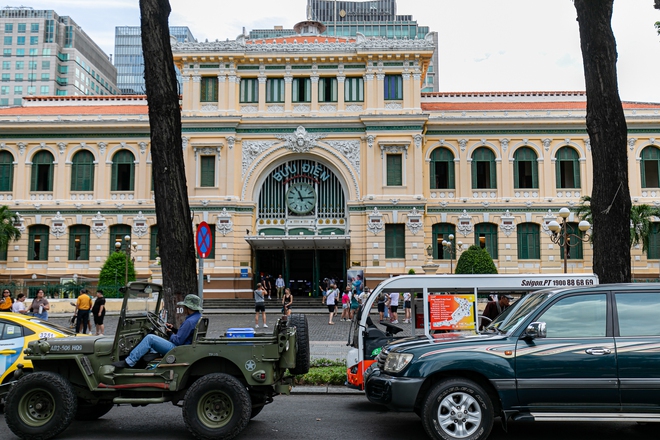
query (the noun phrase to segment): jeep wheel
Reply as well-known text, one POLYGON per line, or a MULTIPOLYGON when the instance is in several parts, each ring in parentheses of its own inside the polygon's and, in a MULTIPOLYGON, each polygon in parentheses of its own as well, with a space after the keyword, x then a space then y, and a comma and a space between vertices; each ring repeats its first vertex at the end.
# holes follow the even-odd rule
POLYGON ((114 404, 111 402, 100 403, 94 404, 90 404, 82 400, 78 400, 78 408, 75 416, 75 420, 82 421, 91 421, 96 420, 109 412, 113 408, 114 404))
POLYGON ((302 314, 293 314, 288 317, 288 327, 296 327, 296 367, 288 369, 292 375, 308 374, 310 367, 310 348, 309 339, 308 324, 306 316, 302 314))
POLYGON ((481 387, 472 381, 460 379, 450 379, 439 383, 430 390, 423 403, 421 418, 425 430, 430 437, 437 440, 481 440, 487 438, 492 428, 494 416, 492 404, 489 396, 481 387))
POLYGON ((183 415, 186 426, 195 437, 201 439, 231 439, 240 433, 247 425, 250 419, 252 408, 250 397, 244 385, 234 377, 223 373, 216 373, 204 376, 194 382, 185 395, 183 407, 183 415))
POLYGON ((7 396, 5 412, 5 419, 12 432, 22 439, 45 440, 56 436, 65 430, 71 423, 77 410, 77 399, 72 385, 61 375, 51 372, 36 372, 24 376, 16 382, 7 396))

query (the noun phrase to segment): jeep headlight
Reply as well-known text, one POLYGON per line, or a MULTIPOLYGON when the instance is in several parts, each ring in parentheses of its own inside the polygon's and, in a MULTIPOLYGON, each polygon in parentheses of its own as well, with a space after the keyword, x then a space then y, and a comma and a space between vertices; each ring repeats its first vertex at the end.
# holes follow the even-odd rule
POLYGON ((388 373, 397 373, 403 370, 410 362, 413 358, 413 354, 407 353, 402 353, 390 352, 387 357, 385 361, 384 367, 384 371, 388 373))

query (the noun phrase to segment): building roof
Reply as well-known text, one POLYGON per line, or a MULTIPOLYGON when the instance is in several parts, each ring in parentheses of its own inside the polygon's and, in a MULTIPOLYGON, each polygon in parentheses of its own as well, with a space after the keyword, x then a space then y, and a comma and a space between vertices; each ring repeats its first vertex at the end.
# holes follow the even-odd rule
POLYGON ((98 96, 32 96, 23 98, 23 106, 15 107, 0 108, 0 118, 4 116, 49 116, 82 115, 148 115, 148 108, 146 95, 100 95, 98 96))

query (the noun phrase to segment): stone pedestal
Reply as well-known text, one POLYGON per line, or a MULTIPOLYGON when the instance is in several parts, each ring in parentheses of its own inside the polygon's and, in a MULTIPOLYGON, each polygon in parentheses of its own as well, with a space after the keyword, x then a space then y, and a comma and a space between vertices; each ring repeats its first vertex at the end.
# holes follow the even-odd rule
POLYGON ((434 263, 428 263, 422 266, 422 268, 426 275, 431 275, 436 273, 439 267, 439 265, 434 263))

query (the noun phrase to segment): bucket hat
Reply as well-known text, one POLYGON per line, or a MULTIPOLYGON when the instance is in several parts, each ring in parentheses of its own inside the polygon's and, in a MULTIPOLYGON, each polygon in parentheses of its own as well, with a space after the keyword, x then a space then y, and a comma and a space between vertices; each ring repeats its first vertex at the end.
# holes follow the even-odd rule
POLYGON ((201 300, 199 296, 192 294, 190 294, 185 297, 184 301, 180 302, 177 303, 177 306, 183 306, 187 307, 192 310, 198 311, 202 311, 203 309, 201 305, 201 300))

